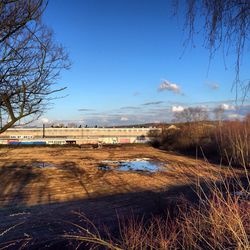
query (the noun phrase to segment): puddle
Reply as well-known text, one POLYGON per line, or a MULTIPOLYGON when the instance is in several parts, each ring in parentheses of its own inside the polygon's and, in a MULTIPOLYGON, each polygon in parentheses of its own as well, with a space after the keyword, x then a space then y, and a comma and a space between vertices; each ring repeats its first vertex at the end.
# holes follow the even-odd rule
POLYGON ((44 162, 34 162, 30 165, 33 167, 38 168, 50 168, 55 167, 55 164, 44 162))
POLYGON ((103 165, 99 165, 98 168, 100 170, 111 170, 111 167, 109 166, 103 165))
POLYGON ((108 170, 134 172, 153 173, 166 171, 166 168, 164 166, 165 164, 163 162, 155 161, 149 159, 143 158, 144 159, 139 159, 124 161, 102 161, 102 162, 98 167, 99 170, 107 171, 108 170))
POLYGON ((133 161, 131 162, 122 162, 118 168, 121 171, 140 171, 153 172, 164 171, 163 165, 164 164, 159 162, 141 161, 133 161))

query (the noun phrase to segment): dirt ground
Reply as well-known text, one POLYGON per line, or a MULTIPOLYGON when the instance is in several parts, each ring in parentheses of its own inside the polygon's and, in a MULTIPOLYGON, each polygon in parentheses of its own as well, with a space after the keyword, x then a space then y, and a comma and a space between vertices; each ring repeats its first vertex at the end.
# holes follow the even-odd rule
POLYGON ((177 192, 178 188, 187 186, 199 180, 216 180, 221 175, 231 175, 226 168, 209 164, 204 161, 198 160, 161 151, 146 145, 123 145, 125 146, 104 147, 100 149, 83 149, 75 147, 44 147, 0 148, 0 249, 8 243, 13 250, 21 242, 29 242, 29 248, 38 249, 42 241, 48 242, 61 236, 65 231, 65 221, 77 223, 79 218, 72 212, 77 211, 83 213, 89 218, 93 218, 100 223, 111 223, 115 219, 116 214, 137 213, 156 210, 159 206, 159 195, 164 194, 167 200, 177 192), (97 169, 103 160, 112 160, 116 161, 136 158, 148 158, 164 162, 165 172, 150 173, 113 171, 104 171, 97 169), (34 162, 44 162, 54 164, 54 167, 38 168, 33 165, 34 162))

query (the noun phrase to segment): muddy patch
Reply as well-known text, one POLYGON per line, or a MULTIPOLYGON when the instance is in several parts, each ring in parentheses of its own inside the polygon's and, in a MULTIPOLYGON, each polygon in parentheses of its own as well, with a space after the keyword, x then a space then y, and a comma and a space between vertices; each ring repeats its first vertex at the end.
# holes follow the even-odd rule
POLYGON ((108 171, 112 170, 117 171, 132 172, 151 173, 163 172, 166 171, 165 163, 163 162, 152 160, 147 158, 144 158, 140 159, 129 160, 115 161, 103 161, 98 165, 98 169, 104 171, 108 171))

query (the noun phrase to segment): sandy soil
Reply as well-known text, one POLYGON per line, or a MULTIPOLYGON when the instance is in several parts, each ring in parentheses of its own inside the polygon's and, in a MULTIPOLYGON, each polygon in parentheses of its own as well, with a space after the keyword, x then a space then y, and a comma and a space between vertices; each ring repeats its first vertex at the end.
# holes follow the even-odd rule
POLYGON ((106 223, 114 219, 117 212, 122 213, 151 211, 159 206, 158 195, 164 193, 168 197, 176 193, 176 187, 184 187, 199 180, 215 180, 221 175, 231 175, 226 168, 212 165, 202 161, 161 151, 145 145, 127 145, 129 146, 106 147, 99 149, 83 149, 72 147, 67 148, 63 147, 51 148, 44 147, 24 148, 0 148, 0 249, 4 242, 14 239, 30 240, 36 250, 38 242, 53 239, 64 232, 62 220, 73 221, 77 222, 77 216, 73 215, 71 211, 81 211, 90 218, 95 218, 99 221, 106 223), (123 160, 137 158, 147 158, 164 162, 165 172, 146 174, 138 172, 104 171, 98 170, 97 166, 104 160, 123 160), (53 168, 37 168, 31 164, 35 162, 43 162, 55 164, 53 168), (3 234, 4 231, 12 226, 16 227, 3 234))

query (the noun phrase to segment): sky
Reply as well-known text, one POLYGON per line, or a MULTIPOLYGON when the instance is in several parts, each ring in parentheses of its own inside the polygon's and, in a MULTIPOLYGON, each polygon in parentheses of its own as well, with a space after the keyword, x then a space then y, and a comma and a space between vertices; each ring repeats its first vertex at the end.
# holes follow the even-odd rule
MULTIPOLYGON (((201 32, 195 36, 194 44, 185 45, 187 34, 184 28, 185 18, 180 7, 179 15, 174 16, 172 2, 163 0, 70 0, 50 0, 43 16, 43 22, 53 29, 55 40, 63 45, 68 53, 72 64, 71 68, 67 71, 63 71, 57 85, 68 87, 61 94, 62 98, 57 99, 40 120, 42 122, 74 122, 83 124, 103 126, 131 124, 153 122, 169 122, 173 119, 175 112, 179 112, 190 106, 199 106, 211 111, 215 107, 219 106, 225 109, 229 117, 240 117, 250 110, 248 101, 244 102, 244 107, 237 114, 235 106, 235 89, 231 90, 234 78, 234 57, 232 53, 224 59, 220 49, 210 62, 209 57, 209 51, 204 46, 204 38, 201 32)), ((244 78, 250 65, 246 63, 242 66, 242 74, 244 78)))

